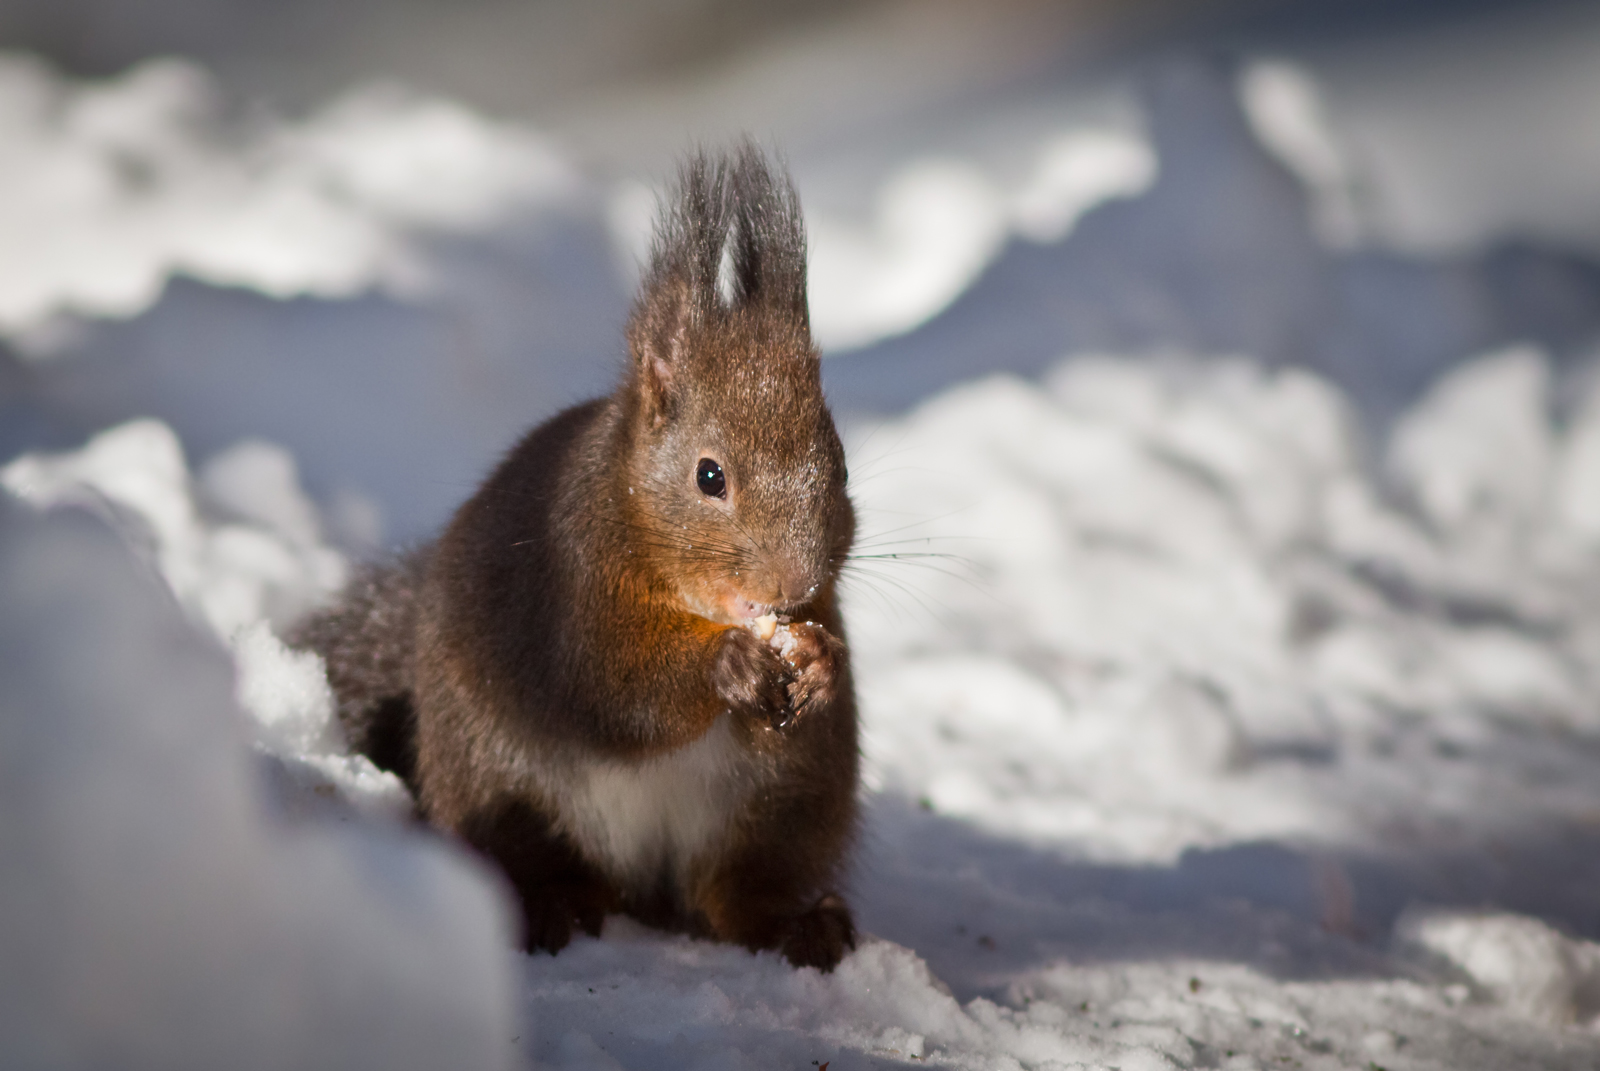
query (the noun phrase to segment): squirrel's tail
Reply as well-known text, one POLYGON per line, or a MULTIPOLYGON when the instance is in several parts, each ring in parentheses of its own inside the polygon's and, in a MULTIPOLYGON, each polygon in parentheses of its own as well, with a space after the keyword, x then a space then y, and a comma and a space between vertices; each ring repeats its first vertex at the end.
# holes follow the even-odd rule
POLYGON ((394 772, 415 792, 415 715, 412 695, 417 602, 426 562, 426 551, 418 551, 386 565, 365 567, 353 577, 335 605, 312 616, 293 629, 288 640, 292 647, 313 650, 323 657, 337 704, 338 716, 351 749, 369 757, 378 767, 394 772))

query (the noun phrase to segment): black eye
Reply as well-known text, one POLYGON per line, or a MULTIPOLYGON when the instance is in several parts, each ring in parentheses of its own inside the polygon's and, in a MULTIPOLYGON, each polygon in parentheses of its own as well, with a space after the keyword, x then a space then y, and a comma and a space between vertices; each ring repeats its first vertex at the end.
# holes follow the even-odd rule
POLYGON ((707 496, 722 499, 726 499, 726 480, 720 465, 710 458, 702 458, 697 465, 696 480, 699 490, 707 496))

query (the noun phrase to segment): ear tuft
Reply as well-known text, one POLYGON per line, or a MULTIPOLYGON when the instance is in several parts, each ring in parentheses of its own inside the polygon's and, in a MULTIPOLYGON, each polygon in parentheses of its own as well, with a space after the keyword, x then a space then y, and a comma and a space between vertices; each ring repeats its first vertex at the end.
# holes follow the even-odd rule
POLYGON ((627 332, 638 388, 658 423, 671 415, 676 388, 696 337, 739 311, 782 321, 774 326, 809 343, 805 271, 805 235, 796 192, 785 171, 769 163, 761 149, 747 137, 730 153, 711 155, 699 149, 685 161, 658 221, 649 262, 627 332), (731 275, 726 294, 721 283, 725 258, 731 275))
POLYGON ((790 177, 781 166, 773 167, 753 140, 746 138, 739 146, 730 165, 735 219, 733 252, 734 288, 738 303, 760 306, 765 314, 793 320, 809 339, 806 281, 806 239, 798 197, 790 177))

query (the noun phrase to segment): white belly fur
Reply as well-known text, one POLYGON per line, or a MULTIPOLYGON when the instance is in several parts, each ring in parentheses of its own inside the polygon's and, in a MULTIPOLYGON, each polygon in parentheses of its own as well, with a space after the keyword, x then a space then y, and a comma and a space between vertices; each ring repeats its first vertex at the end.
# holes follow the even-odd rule
POLYGON ((565 765, 561 776, 546 785, 560 812, 559 826, 577 843, 586 857, 599 864, 625 889, 648 890, 665 874, 684 892, 694 860, 726 837, 731 819, 754 789, 758 768, 754 757, 734 739, 725 714, 700 739, 675 751, 638 762, 591 761, 565 765))

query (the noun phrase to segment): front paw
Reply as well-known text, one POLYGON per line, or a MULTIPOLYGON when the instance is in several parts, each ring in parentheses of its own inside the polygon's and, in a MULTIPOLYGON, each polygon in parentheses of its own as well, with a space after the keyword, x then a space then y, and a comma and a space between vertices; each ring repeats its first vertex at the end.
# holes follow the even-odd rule
POLYGON ((718 697, 732 710, 772 728, 782 728, 791 718, 790 688, 795 678, 794 670, 766 643, 742 626, 724 629, 711 671, 711 684, 718 697))
POLYGON ((788 701, 796 719, 810 710, 824 707, 832 703, 837 696, 847 655, 844 643, 821 626, 813 622, 785 625, 789 639, 781 644, 782 657, 793 670, 794 678, 788 686, 788 701))

